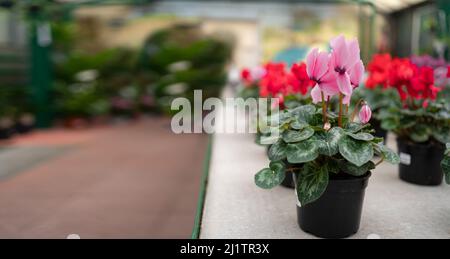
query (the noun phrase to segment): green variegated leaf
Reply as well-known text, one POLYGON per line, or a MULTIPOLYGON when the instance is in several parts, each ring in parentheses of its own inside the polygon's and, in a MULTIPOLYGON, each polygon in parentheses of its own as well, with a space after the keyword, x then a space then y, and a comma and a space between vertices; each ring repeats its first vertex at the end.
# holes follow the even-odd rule
POLYGON ((371 143, 353 139, 347 136, 340 138, 339 145, 339 151, 342 156, 348 161, 359 167, 370 161, 373 157, 374 151, 371 143))
POLYGON ((297 120, 292 121, 290 126, 294 129, 299 130, 303 129, 309 126, 309 124, 305 122, 301 121, 300 121, 296 119, 297 120))
POLYGON ((292 113, 286 112, 280 112, 280 125, 283 125, 288 124, 292 121, 294 120, 294 119, 291 114, 292 113))
POLYGON ((430 128, 426 125, 420 124, 416 124, 413 128, 413 130, 409 136, 412 140, 419 143, 428 141, 431 134, 431 132, 430 128))
POLYGON ((370 126, 370 124, 363 124, 351 122, 347 124, 346 130, 351 133, 355 133, 360 131, 365 128, 370 126))
POLYGON ((287 144, 280 140, 278 142, 272 145, 269 149, 268 155, 270 160, 273 161, 277 161, 284 160, 286 157, 287 144))
POLYGON ((312 116, 311 117, 309 121, 309 124, 312 125, 323 125, 323 115, 321 113, 317 113, 312 116))
POLYGON ((314 130, 310 128, 306 128, 304 129, 299 131, 289 130, 283 133, 283 140, 287 143, 294 143, 309 139, 310 137, 314 135, 314 130))
POLYGON ((321 197, 325 191, 328 185, 329 179, 329 174, 325 167, 317 168, 307 164, 298 176, 296 189, 297 195, 301 205, 304 206, 311 203, 315 201, 321 197))
POLYGON ((309 162, 314 160, 319 156, 318 147, 314 141, 310 140, 307 140, 302 142, 294 144, 288 144, 287 147, 286 151, 287 157, 288 162, 294 164, 299 164, 309 162))
POLYGON ((444 173, 446 183, 449 184, 450 184, 450 156, 445 156, 441 163, 441 166, 444 173))
POLYGON ((341 137, 343 136, 344 132, 342 128, 336 127, 329 130, 331 131, 325 132, 319 132, 314 135, 312 139, 316 144, 318 147, 319 153, 323 155, 330 156, 336 155, 338 152, 338 144, 341 137))
POLYGON ((259 140, 259 144, 264 145, 271 145, 277 143, 280 138, 280 135, 278 134, 271 134, 269 135, 264 135, 260 136, 259 140))
POLYGON ((285 167, 283 163, 281 162, 271 162, 269 168, 265 168, 258 172, 255 176, 255 182, 258 187, 265 189, 270 189, 280 185, 286 176, 285 171, 285 167))
POLYGON ((326 164, 328 172, 331 173, 338 174, 340 171, 339 165, 337 160, 333 159, 329 159, 326 164))
POLYGON ((373 140, 374 143, 383 143, 384 142, 384 138, 380 137, 375 137, 373 140))
POLYGON ((377 145, 384 158, 384 160, 392 164, 399 164, 400 162, 400 158, 398 154, 381 143, 377 145))
POLYGON ((445 143, 450 142, 450 128, 448 127, 435 127, 432 132, 432 136, 438 141, 442 143, 445 143))
POLYGON ((374 138, 375 137, 368 133, 364 133, 360 132, 362 133, 355 133, 357 134, 351 133, 347 133, 347 135, 354 139, 364 141, 372 141, 374 138))
POLYGON ((343 160, 342 159, 339 163, 339 167, 342 171, 342 172, 355 176, 362 176, 364 175, 371 170, 375 169, 375 164, 371 161, 370 161, 362 166, 359 167, 347 161, 343 160))
POLYGON ((316 107, 313 105, 303 105, 291 110, 291 113, 300 121, 309 123, 316 111, 316 107))

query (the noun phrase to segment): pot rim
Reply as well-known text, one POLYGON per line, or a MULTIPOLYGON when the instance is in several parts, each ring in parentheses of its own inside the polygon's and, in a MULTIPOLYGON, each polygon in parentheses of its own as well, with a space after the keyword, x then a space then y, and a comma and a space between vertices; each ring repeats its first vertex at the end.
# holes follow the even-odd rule
POLYGON ((330 177, 330 179, 328 180, 333 181, 345 182, 345 181, 349 182, 358 180, 362 180, 370 178, 372 176, 372 172, 370 171, 369 171, 364 174, 365 175, 359 176, 354 176, 344 172, 340 172, 339 174, 344 174, 350 178, 342 179, 334 179, 330 177))
POLYGON ((397 136, 396 138, 397 144, 403 143, 404 144, 412 146, 423 149, 432 148, 436 148, 444 150, 445 149, 445 145, 439 142, 435 141, 430 141, 422 143, 418 143, 411 140, 407 138, 403 137, 399 137, 397 136))

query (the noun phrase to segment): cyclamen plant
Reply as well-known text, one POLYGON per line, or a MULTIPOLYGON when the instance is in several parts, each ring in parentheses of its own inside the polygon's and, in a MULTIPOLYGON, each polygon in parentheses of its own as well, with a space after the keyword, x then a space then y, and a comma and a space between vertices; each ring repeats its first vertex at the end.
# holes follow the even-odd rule
POLYGON ((367 67, 368 75, 367 79, 365 83, 365 87, 360 88, 358 94, 360 94, 370 106, 373 112, 373 118, 379 120, 379 112, 381 108, 385 107, 389 107, 392 100, 398 99, 395 89, 388 86, 388 78, 390 71, 390 66, 392 59, 391 54, 375 54, 372 59, 369 63, 367 67))
POLYGON ((447 184, 450 184, 450 143, 447 143, 446 146, 446 150, 445 152, 443 161, 441 162, 441 166, 445 176, 445 180, 447 184))
MULTIPOLYGON (((435 142, 443 144, 450 142, 450 104, 443 98, 439 99, 438 94, 445 86, 435 86, 435 72, 432 67, 423 66, 419 67, 408 59, 394 59, 384 64, 390 70, 384 79, 380 79, 380 83, 397 90, 399 99, 392 99, 389 105, 380 108, 378 117, 382 122, 381 126, 386 130, 393 131, 399 138, 409 140, 416 143, 435 142)), ((371 76, 376 77, 373 73, 371 76)))
MULTIPOLYGON (((284 63, 274 63, 270 62, 264 65, 264 74, 258 82, 258 86, 259 96, 265 98, 272 98, 276 100, 268 108, 267 114, 271 114, 273 109, 280 110, 291 109, 309 102, 307 97, 308 91, 315 83, 311 80, 310 80, 306 70, 306 63, 294 64, 289 71, 284 63)), ((259 129, 256 138, 256 143, 261 144, 262 139, 271 132, 262 133, 259 129)))
POLYGON ((251 69, 247 68, 242 69, 241 72, 240 77, 243 87, 239 94, 241 97, 245 99, 250 98, 258 98, 259 94, 259 82, 261 79, 266 73, 266 71, 264 67, 256 67, 251 69))
POLYGON ((359 46, 357 40, 347 41, 342 35, 331 41, 332 53, 327 53, 314 49, 307 57, 307 73, 310 79, 316 83, 311 92, 313 104, 305 105, 292 109, 285 110, 271 116, 270 121, 278 123, 270 131, 280 131, 279 135, 267 136, 264 142, 271 145, 268 154, 270 161, 269 167, 261 170, 255 176, 255 182, 260 188, 269 189, 280 184, 286 176, 286 172, 293 172, 298 174, 296 189, 299 201, 303 206, 319 199, 328 186, 330 175, 344 175, 358 177, 366 175, 384 160, 393 163, 399 163, 399 158, 396 153, 383 145, 383 139, 374 137, 369 121, 371 116, 370 107, 361 100, 350 115, 348 107, 354 88, 358 86, 364 73, 364 66, 360 58, 359 46), (338 111, 331 111, 329 107, 330 101, 336 96, 339 100, 339 106, 338 111), (376 164, 372 160, 375 154, 382 158, 376 164))
POLYGON ((296 107, 301 104, 307 94, 309 89, 314 86, 314 82, 309 79, 306 69, 306 64, 302 63, 293 65, 289 71, 284 63, 267 63, 265 66, 266 73, 261 79, 259 83, 259 96, 265 98, 275 98, 276 102, 271 105, 276 106, 281 109, 296 107))

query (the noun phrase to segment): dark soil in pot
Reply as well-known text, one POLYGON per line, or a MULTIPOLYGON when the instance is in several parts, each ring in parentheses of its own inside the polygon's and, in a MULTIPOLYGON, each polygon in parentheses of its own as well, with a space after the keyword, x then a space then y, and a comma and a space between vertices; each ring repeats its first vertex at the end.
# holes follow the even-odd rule
POLYGON ((427 186, 434 186, 441 185, 443 180, 443 172, 440 164, 444 155, 444 147, 442 144, 434 143, 419 144, 408 140, 398 138, 397 143, 401 161, 399 168, 399 177, 404 181, 415 184, 427 186))
POLYGON ((355 177, 342 173, 338 175, 330 175, 329 185, 323 195, 316 201, 301 207, 297 206, 297 211, 298 223, 301 229, 306 232, 321 238, 343 238, 348 237, 356 233, 359 229, 366 187, 371 173, 369 172, 361 177, 355 177))

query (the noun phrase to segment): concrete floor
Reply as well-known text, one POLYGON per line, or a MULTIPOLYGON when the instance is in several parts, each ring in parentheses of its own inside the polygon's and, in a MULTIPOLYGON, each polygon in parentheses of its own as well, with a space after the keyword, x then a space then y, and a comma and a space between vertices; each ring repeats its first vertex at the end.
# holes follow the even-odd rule
POLYGON ((65 238, 70 234, 76 234, 84 238, 189 238, 192 231, 207 140, 206 135, 175 135, 170 132, 170 119, 145 119, 137 123, 85 130, 50 130, 16 138, 11 142, 2 144, 0 150, 0 173, 0 238, 65 238))

